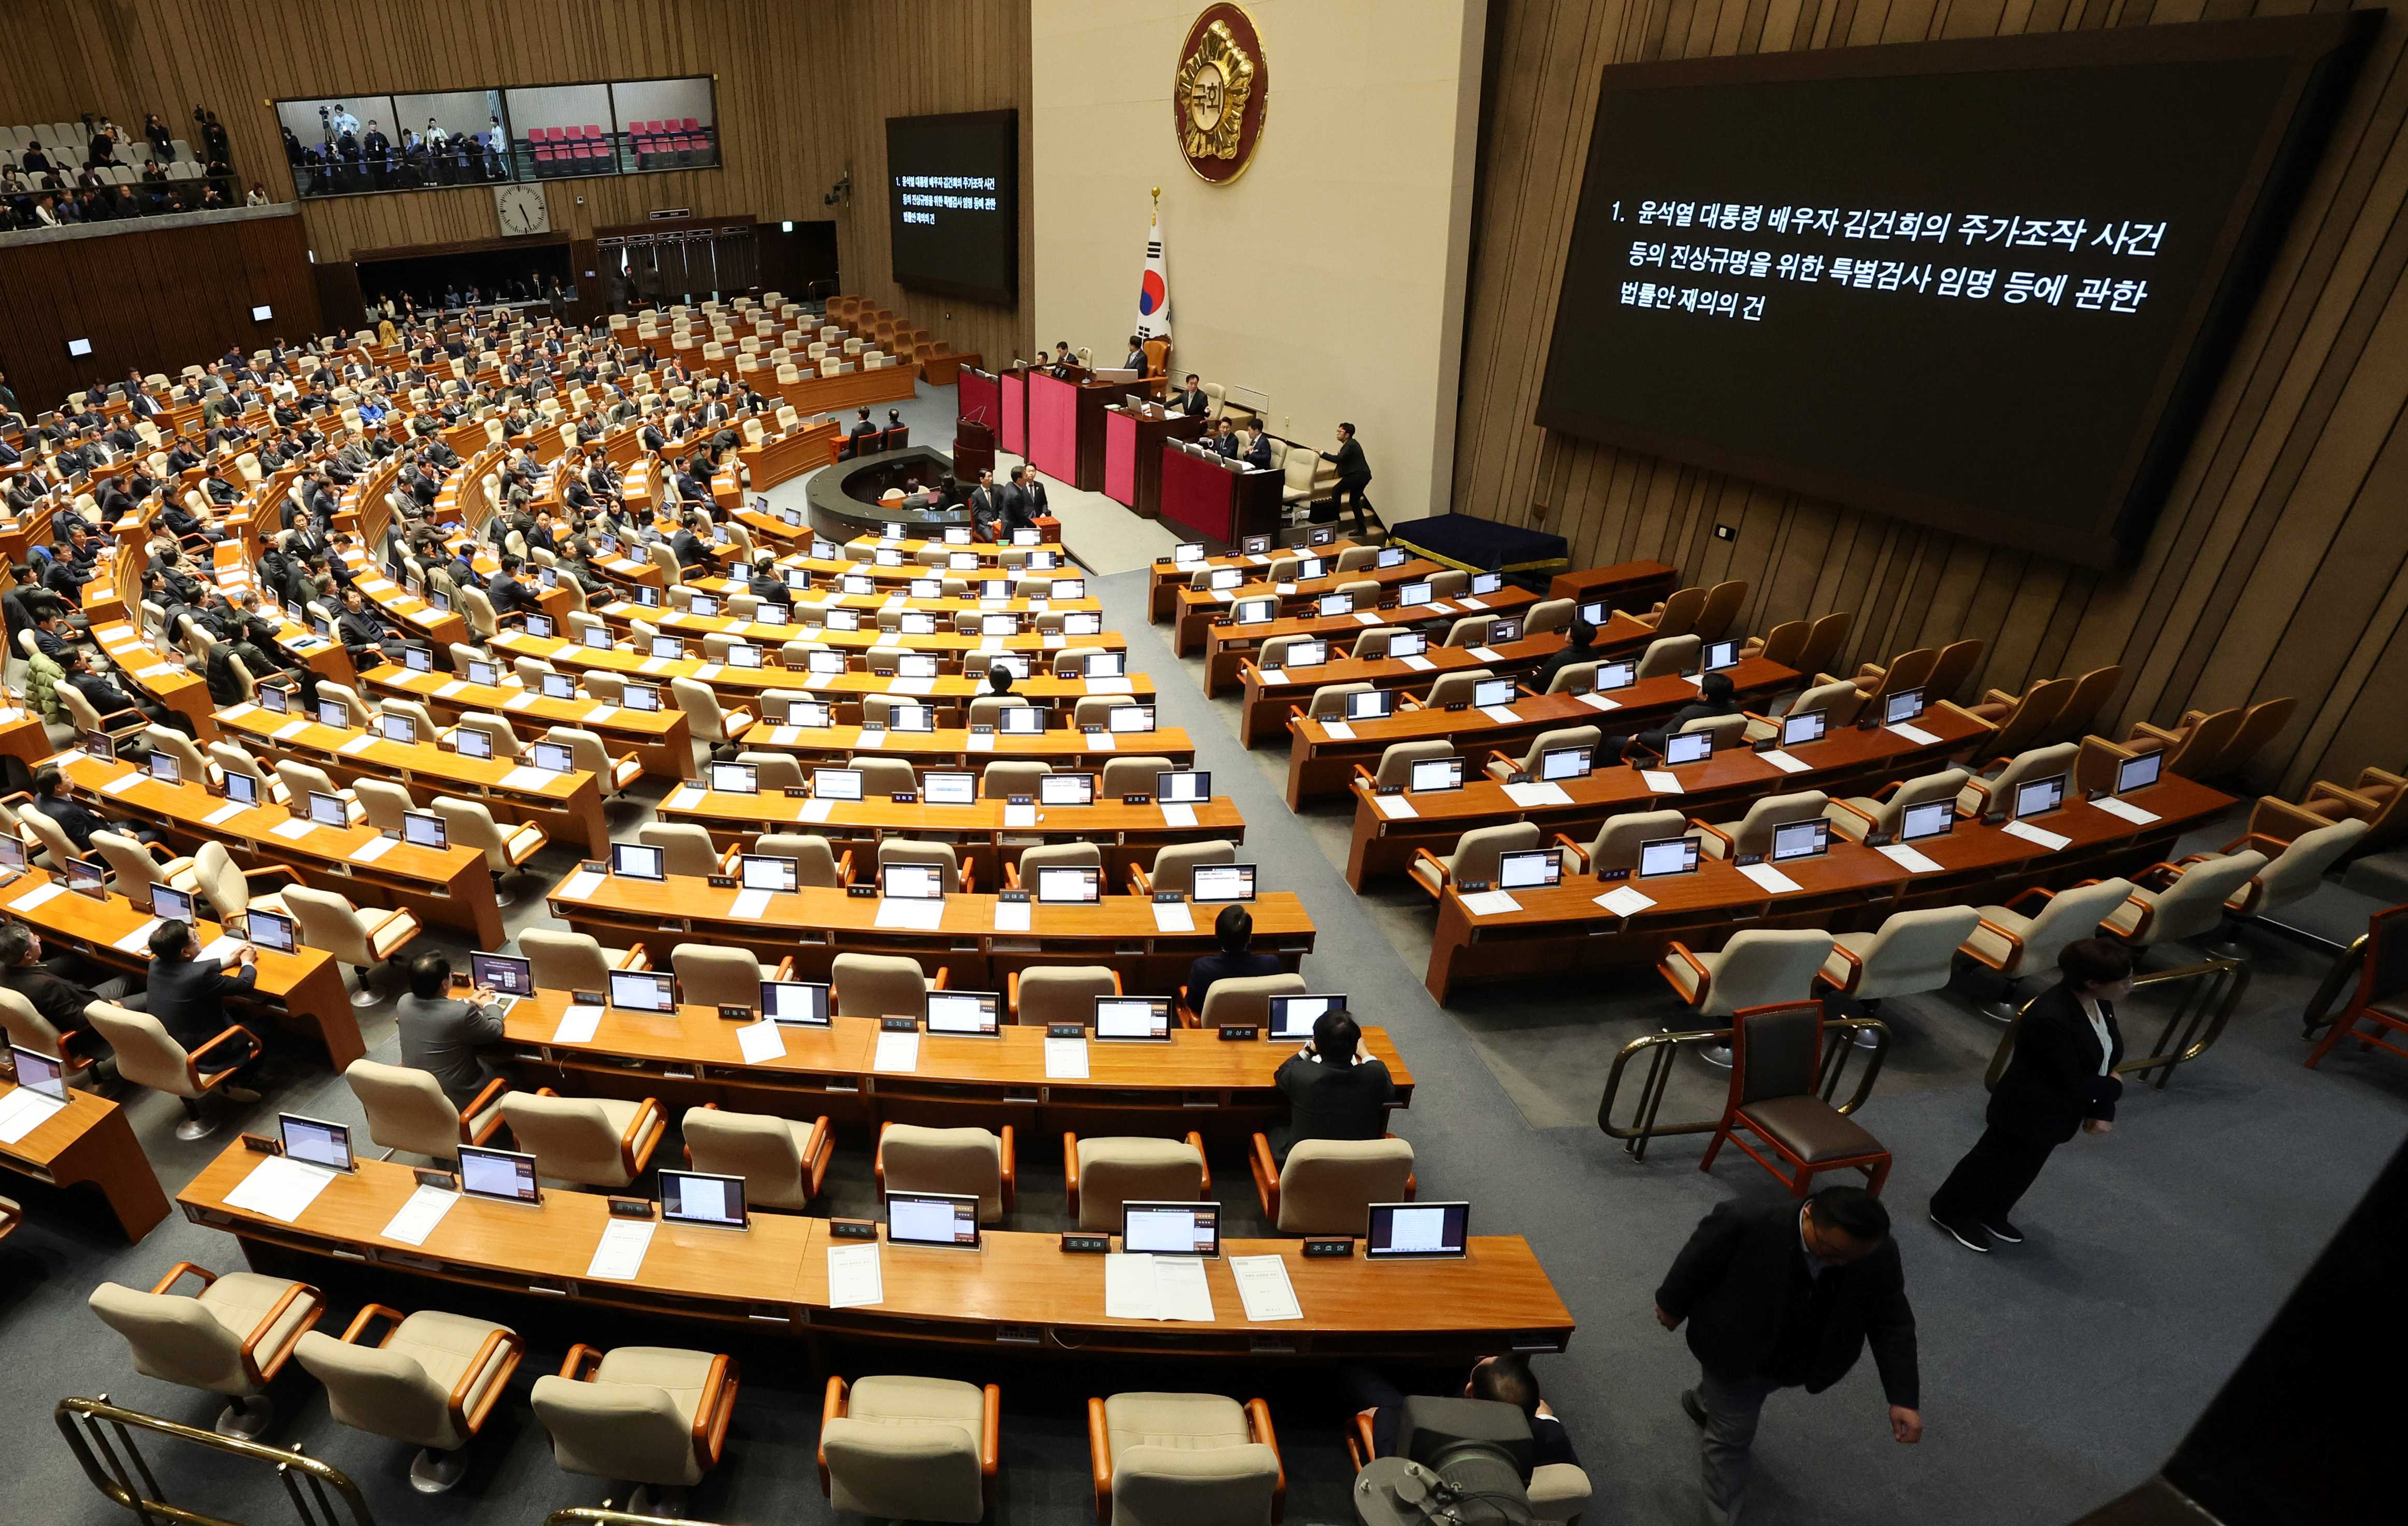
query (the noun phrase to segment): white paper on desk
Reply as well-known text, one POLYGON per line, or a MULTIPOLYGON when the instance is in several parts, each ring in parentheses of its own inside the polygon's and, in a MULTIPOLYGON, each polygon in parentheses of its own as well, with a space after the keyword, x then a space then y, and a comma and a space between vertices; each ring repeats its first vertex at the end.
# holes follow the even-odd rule
POLYGON ((1112 678, 1093 678, 1086 680, 1086 692, 1090 695, 1125 696, 1133 694, 1133 681, 1126 677, 1112 678))
POLYGON ((997 932, 1028 932, 1031 928, 1031 904, 1026 901, 1010 901, 996 900, 993 907, 993 931, 997 932))
POLYGON ((1157 931, 1167 933, 1188 933, 1196 930, 1192 911, 1187 901, 1174 902, 1151 902, 1157 931))
POLYGON ((1504 786, 1505 792, 1515 804, 1526 809, 1544 805, 1566 805, 1571 803, 1570 796, 1557 784, 1553 782, 1532 782, 1520 784, 1509 784, 1504 786))
POLYGON ((638 670, 648 673, 657 673, 666 669, 668 665, 668 658, 652 657, 646 659, 638 665, 638 670))
POLYGON ((374 744, 378 739, 373 733, 364 733, 359 736, 348 740, 337 749, 339 754, 351 756, 364 752, 374 744))
POLYGON ((990 753, 994 751, 996 742, 995 733, 990 732, 972 732, 968 735, 967 743, 967 751, 990 753))
POLYGON ((1359 623, 1367 626, 1379 624, 1382 617, 1377 612, 1354 612, 1354 616, 1359 623))
POLYGON ((1487 916, 1520 911, 1522 905, 1509 892, 1502 890, 1491 890, 1460 897, 1461 901, 1467 913, 1474 916, 1487 916))
POLYGON ((1781 749, 1777 748, 1758 755, 1762 759, 1786 773, 1794 774, 1808 771, 1812 766, 1781 749))
POLYGON ((138 669, 136 676, 144 678, 153 678, 177 671, 177 665, 169 663, 157 663, 138 669))
POLYGON ((1259 684, 1266 687, 1284 684, 1287 681, 1287 673, 1283 668, 1261 668, 1256 670, 1259 684))
POLYGON ((518 766, 511 769, 498 783, 501 787, 519 790, 540 791, 546 789, 554 780, 564 777, 550 770, 530 766, 518 766))
POLYGON ((1646 788, 1655 794, 1672 795, 1683 793, 1683 787, 1676 774, 1664 770, 1641 770, 1641 780, 1646 788))
POLYGON ((154 916, 146 920, 143 924, 114 942, 113 946, 122 951, 130 953, 141 952, 147 949, 148 941, 151 933, 160 924, 160 919, 154 916))
POLYGON ((827 1255, 828 1306, 835 1309, 876 1305, 883 1302, 881 1246, 876 1243, 828 1246, 827 1255))
POLYGON ((1117 741, 1114 734, 1108 730, 1103 732, 1083 736, 1083 749, 1087 751, 1117 751, 1117 741))
POLYGON ((1017 804, 1007 802, 1004 808, 1004 826, 1008 828, 1028 828, 1036 825, 1036 809, 1034 804, 1017 804))
POLYGON ((1521 719, 1510 706, 1483 706, 1480 713, 1497 724, 1505 725, 1515 724, 1521 719))
POLYGON ((860 730, 856 739, 855 747, 872 749, 884 745, 887 735, 887 728, 882 725, 866 725, 860 730))
POLYGON ((2157 814, 2130 804, 2118 798, 2110 796, 2089 802, 2100 809, 2136 825, 2146 826, 2161 819, 2157 814))
POLYGON ((942 925, 943 901, 896 898, 881 898, 873 925, 880 929, 935 931, 942 925))
POLYGON ((468 689, 470 685, 463 680, 452 680, 442 684, 434 692, 436 698, 450 698, 468 689))
POLYGON ((749 1064, 758 1064, 784 1056, 787 1051, 778 1024, 771 1019, 742 1025, 736 1032, 742 1059, 749 1064))
POLYGON ((52 881, 36 885, 22 893, 9 903, 11 909, 22 912, 30 911, 65 892, 64 885, 52 881))
POLYGON ((1459 597, 1456 601, 1463 609, 1475 612, 1487 610, 1488 606, 1484 599, 1477 597, 1459 597))
POLYGON ((605 1011, 600 1006, 572 1005, 565 1010, 552 1037, 552 1043, 580 1044, 593 1042, 605 1011))
POLYGON ((1167 826, 1181 828, 1196 828, 1198 824, 1198 817, 1194 804, 1185 802, 1160 803, 1159 808, 1167 826))
POLYGON ((1117 1318, 1211 1322, 1214 1317, 1205 1266, 1200 1258, 1117 1253, 1106 1256, 1106 1316, 1117 1318))
POLYGON ((2052 852, 2060 850, 2069 845, 2071 841, 2070 837, 2047 831, 2021 821, 2007 823, 2003 829, 2006 833, 2035 843, 2052 852))
POLYGON ((1798 883, 1769 864, 1760 863, 1739 866, 1739 871, 1767 892, 1777 894, 1797 892, 1803 888, 1798 883))
POLYGON ((1090 1076, 1087 1044, 1084 1039, 1073 1038, 1062 1039, 1049 1038, 1044 1041, 1046 1073, 1048 1079, 1086 1079, 1090 1076))
POLYGON ((604 877, 600 872, 593 871, 579 871, 564 882, 554 893, 562 899, 576 900, 589 896, 601 882, 604 877))
POLYGON ((873 1058, 873 1072, 891 1073, 910 1073, 916 1070, 920 1035, 916 1032, 882 1032, 878 1036, 873 1058))
POLYGON ((272 734, 273 740, 288 740, 298 735, 308 727, 311 722, 306 719, 295 719, 288 722, 275 730, 272 734))
POLYGON ((280 1156, 265 1158, 223 1200, 226 1205, 294 1223, 337 1173, 331 1169, 280 1156))
POLYGON ((518 712, 531 708, 537 703, 539 696, 527 693, 521 693, 505 701, 503 707, 506 711, 518 712))
POLYGON ((1390 796, 1374 795, 1371 799, 1375 808, 1386 818, 1392 820, 1418 817, 1418 810, 1409 796, 1400 794, 1390 796))
POLYGON ((379 1232, 380 1238, 415 1246, 423 1245, 433 1231, 459 1199, 460 1194, 448 1189, 422 1185, 416 1188, 405 1204, 379 1232))
POLYGON ((606 1226, 584 1274, 589 1277, 614 1280, 635 1280, 656 1228, 653 1220, 613 1219, 606 1226))
POLYGON ((619 706, 605 703, 595 705, 588 711, 583 718, 587 726, 604 723, 615 716, 619 706))
POLYGON ((1349 723, 1341 721, 1326 721, 1322 724, 1326 739, 1337 741, 1350 741, 1355 739, 1356 733, 1349 723))
POLYGON ((836 802, 831 799, 815 798, 804 801, 798 818, 805 823, 823 824, 829 820, 836 802))
POLYGON ((728 914, 732 918, 741 921, 752 921, 762 918, 767 912, 771 892, 766 889, 745 889, 738 893, 728 914))
POLYGON ((112 780, 102 786, 102 793, 114 796, 125 792, 142 782, 148 776, 140 772, 132 772, 112 780))
POLYGON ((1246 559, 1251 565, 1259 566, 1268 566, 1271 559, 1267 554, 1247 554, 1246 559))
POLYGON ((798 741, 803 728, 793 726, 781 726, 771 728, 771 741, 781 745, 793 745, 798 741))
POLYGON ((1945 867, 1910 845, 1891 844, 1879 847, 1875 850, 1912 873, 1928 873, 1940 871, 1945 867))
POLYGON ((706 792, 697 786, 681 785, 672 792, 665 804, 667 809, 676 810, 689 809, 701 803, 706 792))
POLYGON ((240 802, 230 802, 215 809, 203 818, 203 824, 210 826, 221 825, 251 808, 240 802))
MULTIPOLYGON (((1299 585, 1293 582, 1282 582, 1274 583, 1274 593, 1283 597, 1294 594, 1299 585)), ((1213 597, 1213 602, 1231 602, 1230 597, 1226 594, 1216 594, 1213 597)))
POLYGON ((1502 660, 1500 655, 1485 645, 1470 648, 1470 655, 1476 660, 1483 663, 1494 663, 1502 660))
POLYGON ((248 715, 258 708, 255 704, 245 702, 240 704, 229 707, 221 713, 222 719, 238 719, 248 715))
POLYGON ((304 839, 315 829, 316 824, 308 819, 295 818, 278 823, 270 829, 272 834, 293 842, 304 839))
POLYGON ((1609 893, 1593 898, 1596 903, 1612 914, 1626 918, 1649 909, 1656 904, 1653 899, 1627 885, 1620 885, 1609 893))
POLYGON ((695 673, 696 678, 707 683, 713 681, 723 672, 723 665, 715 662, 706 662, 697 667, 695 673))
POLYGON ((1436 665, 1430 658, 1415 653, 1398 659, 1410 669, 1419 671, 1426 671, 1433 670, 1436 665))
POLYGON ((0 1099, 0 1143, 16 1144, 65 1107, 65 1103, 20 1087, 0 1099))
POLYGON ((889 682, 888 693, 918 697, 933 696, 937 681, 934 677, 897 677, 889 682))
MULTIPOLYGON (((1059 632, 1044 633, 1040 639, 1043 650, 1058 650, 1067 646, 1068 639, 1067 635, 1059 632)), ((982 650, 1002 650, 999 644, 993 647, 987 647, 982 643, 982 650)))
POLYGON ((1887 726, 1885 729, 1918 745, 1934 745, 1942 741, 1940 737, 1909 724, 1900 723, 1887 726))
POLYGON ((1268 1322, 1301 1319, 1302 1314, 1282 1255, 1231 1256, 1227 1260, 1249 1322, 1268 1322))
POLYGON ((214 958, 221 959, 230 968, 243 941, 230 934, 221 934, 202 948, 197 957, 203 960, 214 958))
POLYGON ((1604 695, 1592 692, 1579 697, 1582 703, 1600 712, 1609 711, 1620 708, 1619 702, 1604 695))

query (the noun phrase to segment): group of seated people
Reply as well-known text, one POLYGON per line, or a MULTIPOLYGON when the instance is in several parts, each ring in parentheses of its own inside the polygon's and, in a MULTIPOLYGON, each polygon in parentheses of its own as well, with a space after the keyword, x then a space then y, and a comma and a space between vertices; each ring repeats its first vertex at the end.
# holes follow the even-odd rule
POLYGON ((36 228, 136 219, 170 212, 218 209, 238 205, 264 205, 269 197, 256 181, 248 195, 241 190, 231 163, 231 141, 213 112, 195 108, 200 142, 195 161, 179 161, 173 134, 154 112, 146 121, 143 139, 138 140, 107 118, 88 119, 89 138, 80 152, 68 144, 28 141, 10 163, 0 162, 0 203, 8 227, 36 228), (192 164, 197 175, 176 173, 179 163, 192 164))
POLYGON ((373 117, 364 123, 339 102, 329 111, 321 109, 322 131, 315 143, 305 143, 288 124, 280 129, 284 151, 300 194, 310 196, 443 185, 495 182, 508 179, 509 146, 497 116, 484 132, 449 132, 431 117, 423 131, 396 125, 397 137, 373 117))

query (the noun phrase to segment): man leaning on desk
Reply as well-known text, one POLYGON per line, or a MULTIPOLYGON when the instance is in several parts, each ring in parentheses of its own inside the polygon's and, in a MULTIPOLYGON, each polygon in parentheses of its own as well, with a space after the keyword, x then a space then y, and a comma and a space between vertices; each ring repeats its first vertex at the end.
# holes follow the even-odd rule
POLYGON ((1274 1081, 1290 1104, 1290 1122, 1268 1136, 1277 1161, 1283 1165, 1293 1145, 1306 1140, 1360 1141, 1380 1139, 1386 1133, 1388 1105, 1394 1095, 1394 1086, 1384 1062, 1363 1052, 1360 1028, 1348 1011, 1340 1007, 1324 1013, 1315 1020, 1312 1042, 1281 1065, 1274 1081))
POLYGON ((451 997, 452 968, 446 956, 429 951, 411 961, 408 972, 410 990, 396 1005, 402 1064, 430 1073, 456 1107, 466 1107, 492 1076, 479 1057, 479 1046, 498 1043, 505 1033, 504 1008, 494 1002, 494 991, 479 986, 465 1000, 451 997))
MULTIPOLYGON (((150 935, 147 985, 150 1015, 188 1052, 198 1050, 235 1025, 223 1003, 226 995, 251 992, 256 983, 257 951, 246 942, 234 945, 235 967, 229 973, 222 957, 202 957, 197 935, 187 922, 171 918, 161 923, 150 935)), ((194 1068, 204 1076, 244 1066, 258 1058, 262 1051, 256 1036, 244 1028, 234 1044, 196 1059, 194 1068)), ((257 1101, 256 1092, 228 1085, 225 1095, 236 1101, 257 1101)))

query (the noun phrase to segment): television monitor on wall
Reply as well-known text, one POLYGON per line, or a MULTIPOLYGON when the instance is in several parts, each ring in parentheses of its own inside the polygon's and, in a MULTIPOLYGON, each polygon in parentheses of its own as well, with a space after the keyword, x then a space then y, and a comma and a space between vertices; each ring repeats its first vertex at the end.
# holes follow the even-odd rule
POLYGON ((887 191, 890 214, 893 279, 900 285, 988 302, 1010 303, 1017 300, 1019 223, 1017 194, 1019 127, 1016 109, 887 119, 887 191))
POLYGON ((2086 565, 2110 566, 2144 540, 2371 30, 2365 13, 2339 13, 1623 65, 1605 69, 1535 422, 1549 429, 1659 454, 2086 565))

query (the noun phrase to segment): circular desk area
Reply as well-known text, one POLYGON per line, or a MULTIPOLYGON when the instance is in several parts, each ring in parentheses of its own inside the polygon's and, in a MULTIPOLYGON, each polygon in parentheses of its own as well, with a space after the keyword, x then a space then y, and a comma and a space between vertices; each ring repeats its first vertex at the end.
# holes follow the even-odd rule
POLYGON ((901 525, 908 539, 941 539, 944 527, 971 525, 970 509, 955 495, 951 457, 927 447, 909 447, 837 463, 812 475, 805 489, 810 527, 824 539, 842 542, 864 535, 882 535, 889 525, 901 525), (931 488, 942 496, 943 508, 924 508, 931 488))

